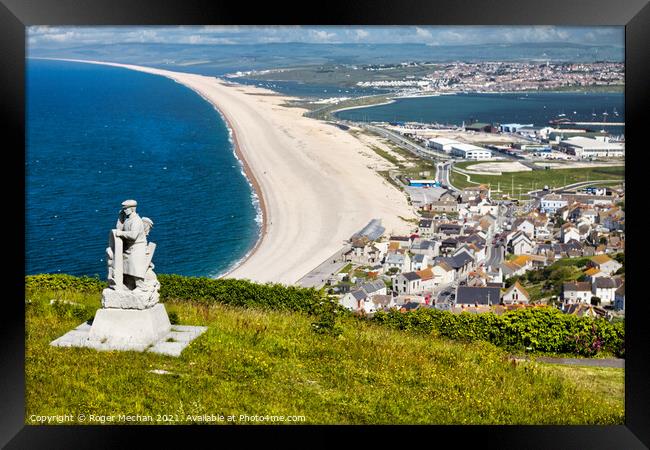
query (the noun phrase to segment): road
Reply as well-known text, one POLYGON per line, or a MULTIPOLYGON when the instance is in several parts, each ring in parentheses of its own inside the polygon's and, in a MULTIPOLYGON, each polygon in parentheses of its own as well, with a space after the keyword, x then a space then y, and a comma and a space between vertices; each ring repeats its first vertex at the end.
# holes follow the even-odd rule
POLYGON ((488 268, 494 267, 495 268, 500 266, 503 262, 505 251, 504 247, 498 244, 493 246, 490 242, 487 243, 488 249, 488 254, 486 260, 485 267, 488 268))
POLYGON ((436 151, 430 148, 426 148, 419 145, 408 139, 403 137, 397 133, 387 130, 387 129, 367 124, 359 123, 358 125, 366 129, 386 138, 391 141, 397 144, 401 147, 419 157, 424 157, 422 158, 433 160, 435 155, 436 158, 443 159, 450 159, 450 156, 442 152, 436 151))
POLYGON ((318 266, 295 283, 298 285, 304 287, 313 287, 318 289, 324 285, 328 278, 337 273, 347 264, 342 257, 344 253, 351 249, 351 244, 347 244, 318 266))
MULTIPOLYGON (((617 180, 608 179, 610 180, 593 180, 574 183, 564 186, 548 190, 548 191, 541 190, 537 190, 528 192, 528 195, 532 198, 540 198, 549 193, 554 192, 560 192, 572 189, 589 186, 594 184, 603 183, 616 182, 617 180)), ((620 181, 623 182, 623 180, 620 181)))
MULTIPOLYGON (((624 368, 625 366, 625 360, 618 358, 571 358, 549 357, 544 357, 540 356, 533 359, 537 362, 552 364, 569 365, 595 367, 624 368)), ((523 361, 529 361, 530 357, 524 357, 516 356, 512 359, 523 361)))
POLYGON ((436 171, 436 180, 442 184, 447 186, 449 190, 456 192, 460 192, 461 190, 452 185, 450 175, 450 173, 453 163, 454 162, 448 161, 441 163, 437 164, 436 171))

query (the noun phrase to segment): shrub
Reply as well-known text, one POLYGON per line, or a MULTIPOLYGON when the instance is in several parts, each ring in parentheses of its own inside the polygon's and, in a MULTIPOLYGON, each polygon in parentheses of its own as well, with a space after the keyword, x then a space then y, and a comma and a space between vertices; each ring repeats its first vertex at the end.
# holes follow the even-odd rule
POLYGON ((33 290, 31 289, 56 291, 65 290, 69 290, 86 293, 98 293, 107 287, 107 283, 101 280, 97 277, 86 277, 88 276, 77 277, 65 274, 40 274, 38 275, 25 276, 26 290, 33 290))
POLYGON ((337 306, 334 302, 322 301, 313 311, 317 317, 317 321, 311 323, 312 330, 319 334, 326 334, 334 336, 338 336, 343 333, 343 328, 338 323, 337 319, 342 311, 337 306))
POLYGON ((324 292, 311 288, 305 288, 272 283, 260 284, 246 280, 230 279, 214 279, 161 274, 158 278, 161 284, 160 295, 162 300, 181 299, 209 303, 219 303, 245 307, 258 307, 279 310, 287 310, 313 313, 322 300, 329 299, 324 292))
POLYGON ((582 318, 565 314, 552 307, 524 309, 508 312, 498 316, 492 313, 473 314, 467 313, 455 314, 450 312, 433 309, 421 309, 404 313, 394 310, 387 312, 379 312, 374 315, 372 321, 397 329, 432 333, 452 339, 474 341, 478 340, 490 342, 506 349, 520 351, 526 349, 533 352, 564 354, 570 353, 587 356, 592 356, 604 351, 620 356, 624 356, 624 323, 611 323, 603 319, 582 318))

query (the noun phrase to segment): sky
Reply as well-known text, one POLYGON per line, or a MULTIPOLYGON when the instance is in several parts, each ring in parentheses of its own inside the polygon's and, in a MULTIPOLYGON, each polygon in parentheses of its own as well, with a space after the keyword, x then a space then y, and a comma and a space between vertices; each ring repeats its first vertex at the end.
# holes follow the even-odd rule
POLYGON ((624 27, 601 26, 597 27, 525 26, 263 26, 169 26, 71 27, 29 26, 27 30, 28 45, 32 49, 52 49, 101 44, 134 43, 200 44, 221 45, 283 43, 294 42, 320 44, 326 43, 333 44, 351 43, 360 44, 384 44, 417 43, 435 46, 454 45, 569 42, 578 44, 624 46, 624 27))

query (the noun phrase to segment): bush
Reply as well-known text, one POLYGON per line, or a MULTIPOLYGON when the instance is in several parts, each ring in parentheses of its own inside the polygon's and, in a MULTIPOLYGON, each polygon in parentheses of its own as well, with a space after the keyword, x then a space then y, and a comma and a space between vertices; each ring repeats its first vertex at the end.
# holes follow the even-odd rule
POLYGON ((326 334, 334 336, 342 335, 343 329, 338 323, 337 319, 342 311, 338 308, 336 304, 332 302, 323 301, 315 308, 314 312, 317 316, 318 320, 311 323, 312 329, 315 332, 319 334, 326 334))
POLYGON ((86 277, 88 276, 77 277, 65 274, 40 274, 38 275, 25 276, 26 290, 32 290, 32 289, 53 291, 68 290, 86 293, 100 293, 103 289, 107 287, 107 283, 101 280, 97 277, 86 277))
POLYGON ((565 314, 552 307, 522 309, 505 313, 499 316, 492 313, 475 314, 465 313, 458 314, 434 309, 421 309, 404 313, 395 310, 388 312, 376 312, 372 321, 394 328, 435 334, 452 339, 472 341, 478 340, 487 341, 510 350, 521 351, 525 349, 534 352, 565 354, 569 353, 587 356, 592 356, 604 351, 620 356, 624 356, 624 325, 620 323, 611 323, 603 319, 582 318, 565 314))
POLYGON ((319 291, 313 288, 305 288, 272 283, 260 284, 246 280, 230 279, 212 279, 201 277, 188 277, 177 275, 168 275, 162 274, 157 276, 161 284, 160 293, 161 300, 170 300, 174 299, 187 300, 209 303, 219 303, 245 307, 258 307, 279 310, 287 310, 314 313, 321 301, 329 299, 323 291, 319 291))

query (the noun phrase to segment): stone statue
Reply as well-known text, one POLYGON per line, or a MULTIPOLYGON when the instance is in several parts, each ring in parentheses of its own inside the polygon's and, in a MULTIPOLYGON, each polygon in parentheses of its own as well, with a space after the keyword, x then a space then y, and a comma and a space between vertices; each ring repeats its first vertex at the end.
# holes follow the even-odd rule
POLYGON ((50 343, 54 346, 69 347, 87 347, 102 350, 121 350, 148 351, 178 357, 191 341, 207 330, 207 327, 183 326, 172 326, 163 303, 159 303, 159 294, 160 284, 157 279, 152 261, 156 244, 147 242, 147 238, 153 226, 153 221, 146 217, 141 218, 136 212, 137 202, 133 200, 128 200, 122 203, 122 208, 115 229, 110 231, 107 252, 109 286, 102 293, 102 308, 97 310, 92 321, 86 322, 50 343))
POLYGON ((102 306, 107 307, 143 309, 154 305, 159 299, 159 283, 153 269, 152 257, 156 247, 154 243, 147 243, 147 237, 153 226, 153 221, 148 218, 142 218, 136 213, 137 202, 133 200, 127 200, 122 203, 122 208, 115 227, 109 234, 109 245, 106 250, 108 269, 108 282, 109 288, 105 290, 102 299, 102 306))

